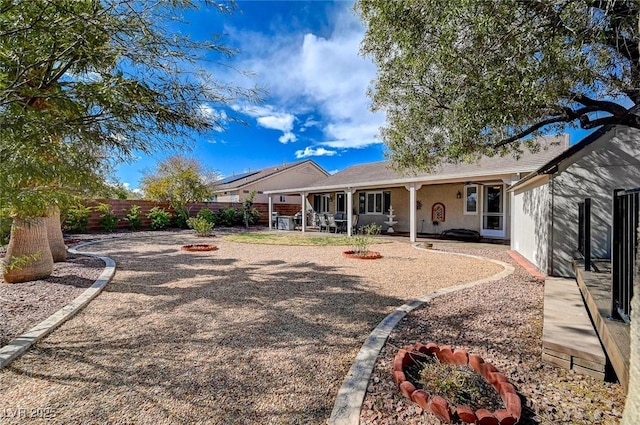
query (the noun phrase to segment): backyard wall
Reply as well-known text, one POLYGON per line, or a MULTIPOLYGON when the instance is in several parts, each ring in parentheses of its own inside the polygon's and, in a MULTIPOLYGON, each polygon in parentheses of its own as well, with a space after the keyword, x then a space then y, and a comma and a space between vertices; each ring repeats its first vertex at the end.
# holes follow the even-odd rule
MULTIPOLYGON (((145 216, 153 207, 158 206, 175 215, 174 209, 169 206, 168 202, 161 202, 142 200, 127 200, 97 199, 84 202, 85 206, 94 207, 102 203, 109 204, 114 214, 121 218, 116 227, 118 229, 125 229, 129 228, 128 223, 122 219, 125 215, 125 211, 129 209, 134 205, 140 206, 141 212, 142 227, 147 229, 150 225, 150 220, 145 216)), ((242 203, 236 203, 208 202, 188 204, 191 216, 195 216, 201 208, 208 208, 215 212, 223 208, 227 208, 232 207, 242 211, 242 203)), ((283 215, 293 215, 300 210, 300 205, 286 204, 275 204, 273 210, 283 215)), ((264 203, 254 203, 253 208, 257 209, 260 214, 258 224, 261 225, 268 225, 268 204, 264 203)), ((88 231, 102 230, 99 217, 101 213, 94 211, 90 214, 88 231)))

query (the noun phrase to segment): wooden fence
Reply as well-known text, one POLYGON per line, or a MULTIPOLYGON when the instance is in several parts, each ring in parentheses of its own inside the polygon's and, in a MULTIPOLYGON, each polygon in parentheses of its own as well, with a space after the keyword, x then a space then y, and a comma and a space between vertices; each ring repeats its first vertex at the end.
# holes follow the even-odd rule
MULTIPOLYGON (((122 219, 133 205, 138 205, 141 210, 141 219, 143 228, 148 228, 150 225, 150 221, 145 215, 154 207, 160 207, 171 213, 175 219, 175 210, 171 208, 167 202, 162 202, 142 200, 125 200, 103 199, 85 201, 84 205, 90 207, 94 207, 100 204, 109 204, 114 214, 121 219, 117 224, 116 229, 125 229, 129 227, 128 223, 122 219)), ((190 216, 194 216, 203 208, 207 208, 217 213, 220 209, 233 207, 241 211, 243 207, 242 203, 206 202, 199 203, 191 203, 186 206, 189 210, 190 216)), ((274 204, 273 210, 281 215, 293 215, 300 210, 300 205, 294 204, 274 204)), ((259 212, 259 225, 268 225, 268 203, 254 203, 253 207, 259 212)), ((100 225, 100 213, 94 209, 89 217, 88 230, 90 231, 103 229, 100 225)))

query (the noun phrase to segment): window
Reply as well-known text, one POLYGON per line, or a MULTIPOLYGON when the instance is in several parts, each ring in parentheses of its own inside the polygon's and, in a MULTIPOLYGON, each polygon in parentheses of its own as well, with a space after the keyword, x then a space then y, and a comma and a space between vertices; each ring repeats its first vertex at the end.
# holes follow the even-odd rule
POLYGON ((379 215, 387 213, 391 204, 391 191, 381 191, 379 192, 370 192, 360 193, 358 207, 359 214, 366 214, 379 215))
POLYGON ((286 202, 286 196, 282 195, 280 195, 279 198, 280 202, 286 202))
POLYGON ((342 213, 346 212, 346 208, 345 195, 344 193, 338 193, 336 196, 336 212, 340 212, 342 213))
POLYGON ((328 213, 329 211, 329 201, 330 199, 328 195, 322 194, 320 195, 314 195, 313 202, 313 208, 316 213, 328 213))
POLYGON ((478 212, 478 185, 466 185, 465 188, 465 195, 464 199, 465 201, 464 210, 464 214, 469 215, 476 215, 478 212))
POLYGON ((212 195, 212 198, 211 196, 210 202, 217 202, 217 195, 212 195))

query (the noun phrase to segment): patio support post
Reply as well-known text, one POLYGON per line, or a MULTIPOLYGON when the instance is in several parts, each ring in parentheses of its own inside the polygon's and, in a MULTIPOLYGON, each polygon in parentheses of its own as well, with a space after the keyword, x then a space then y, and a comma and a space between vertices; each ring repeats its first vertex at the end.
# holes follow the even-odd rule
POLYGON ((408 191, 409 189, 410 195, 410 242, 416 242, 417 238, 416 213, 416 193, 423 185, 417 185, 412 183, 411 185, 405 186, 408 191))
POLYGON ((268 216, 269 230, 272 230, 272 225, 273 225, 272 221, 273 215, 273 199, 271 194, 269 194, 268 197, 268 216))
POLYGON ((307 224, 306 221, 307 216, 306 209, 306 203, 307 193, 302 191, 301 196, 301 212, 302 216, 301 219, 302 226, 301 224, 301 229, 302 233, 305 233, 307 224))
POLYGON ((347 224, 346 222, 347 228, 347 235, 350 237, 353 233, 352 225, 353 221, 353 194, 354 190, 348 187, 345 191, 347 195, 347 224))

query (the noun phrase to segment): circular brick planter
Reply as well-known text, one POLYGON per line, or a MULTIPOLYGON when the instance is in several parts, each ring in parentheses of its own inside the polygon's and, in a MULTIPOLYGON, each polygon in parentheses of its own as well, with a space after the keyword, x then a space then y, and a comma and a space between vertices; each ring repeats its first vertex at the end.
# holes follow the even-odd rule
POLYGON ((185 245, 181 247, 181 250, 189 252, 193 252, 212 251, 216 250, 219 248, 215 245, 205 244, 193 244, 191 245, 185 245))
POLYGON ((354 251, 344 251, 342 255, 348 258, 361 259, 369 260, 382 258, 382 256, 379 252, 373 251, 369 251, 364 255, 357 253, 354 251))
POLYGON ((440 347, 434 343, 423 344, 418 343, 399 350, 394 359, 393 368, 394 381, 398 386, 403 395, 416 403, 422 408, 433 413, 446 423, 452 423, 452 411, 447 400, 439 396, 430 396, 425 390, 416 388, 414 384, 407 380, 405 374, 406 368, 423 359, 424 355, 435 355, 440 362, 461 365, 466 365, 480 375, 495 388, 500 395, 506 407, 492 412, 486 409, 473 410, 467 406, 457 406, 454 410, 456 415, 462 422, 483 425, 515 425, 521 417, 521 401, 514 387, 505 375, 501 373, 490 363, 485 362, 480 356, 473 354, 469 355, 466 351, 458 349, 453 350, 449 345, 440 347))

